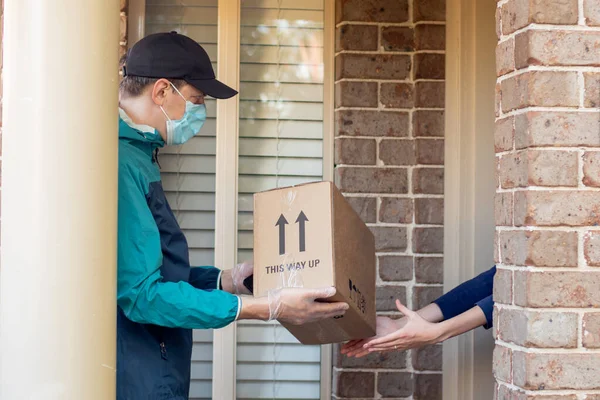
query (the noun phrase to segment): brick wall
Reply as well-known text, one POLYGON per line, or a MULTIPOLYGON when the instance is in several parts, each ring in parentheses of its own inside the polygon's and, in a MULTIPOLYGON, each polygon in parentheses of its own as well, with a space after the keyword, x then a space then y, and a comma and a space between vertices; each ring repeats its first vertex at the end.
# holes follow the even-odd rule
MULTIPOLYGON (((443 273, 444 95, 445 51, 445 0, 336 0, 336 68, 335 103, 336 135, 335 143, 336 183, 375 234, 378 256, 378 312, 383 315, 398 315, 393 300, 397 298, 415 309, 425 305, 442 293, 443 273)), ((440 345, 413 352, 375 355, 359 360, 342 357, 336 350, 334 358, 334 399, 408 398, 432 400, 441 399, 442 370, 442 353, 440 345)))
POLYGON ((600 219, 600 111, 600 30, 600 0, 503 0, 498 2, 497 17, 498 46, 497 51, 497 93, 496 156, 498 172, 496 203, 497 245, 496 258, 500 263, 495 285, 497 344, 494 357, 494 369, 498 384, 497 399, 560 399, 567 400, 600 399, 600 306, 600 219))

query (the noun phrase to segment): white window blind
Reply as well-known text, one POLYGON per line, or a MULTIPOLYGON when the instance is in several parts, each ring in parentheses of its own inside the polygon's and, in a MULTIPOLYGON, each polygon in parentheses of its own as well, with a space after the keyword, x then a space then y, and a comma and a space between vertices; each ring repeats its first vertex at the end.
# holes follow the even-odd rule
MULTIPOLYGON (((241 0, 240 96, 239 195, 238 260, 252 259, 253 237, 252 194, 268 189, 321 180, 323 173, 323 0, 241 0)), ((277 323, 239 322, 237 332, 237 399, 320 399, 320 346, 301 346, 294 337, 277 323)))
MULTIPOLYGON (((187 238, 190 250, 190 261, 193 266, 214 265, 214 259, 216 134, 216 100, 206 99, 207 120, 199 135, 193 138, 186 145, 163 149, 159 158, 163 183, 169 202, 187 238)), ((174 31, 187 35, 201 44, 207 51, 216 71, 217 49, 217 0, 146 0, 145 34, 174 31)), ((191 372, 190 398, 196 400, 211 398, 212 388, 213 330, 196 330, 193 335, 194 341, 191 372)))

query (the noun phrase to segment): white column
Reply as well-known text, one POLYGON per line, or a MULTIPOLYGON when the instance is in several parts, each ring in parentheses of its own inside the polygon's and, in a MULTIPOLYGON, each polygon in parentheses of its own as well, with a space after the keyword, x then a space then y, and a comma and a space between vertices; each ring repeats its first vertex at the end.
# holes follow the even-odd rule
POLYGON ((4 121, 3 138, 0 301, 0 398, 8 400, 32 399, 59 400, 107 400, 115 398, 117 159, 117 107, 119 12, 119 0, 6 0, 4 4, 4 121))

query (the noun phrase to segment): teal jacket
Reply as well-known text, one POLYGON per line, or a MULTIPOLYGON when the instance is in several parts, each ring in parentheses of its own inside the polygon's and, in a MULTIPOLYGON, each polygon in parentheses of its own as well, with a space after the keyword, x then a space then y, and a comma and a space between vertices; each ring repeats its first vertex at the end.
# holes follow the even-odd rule
POLYGON ((218 289, 220 282, 220 270, 213 267, 190 267, 187 242, 168 203, 162 187, 157 157, 158 149, 164 145, 162 138, 151 128, 133 124, 120 109, 119 132, 118 246, 118 288, 117 293, 118 315, 117 400, 158 399, 188 399, 192 345, 192 329, 205 329, 220 328, 233 322, 239 313, 240 301, 238 297, 218 289))

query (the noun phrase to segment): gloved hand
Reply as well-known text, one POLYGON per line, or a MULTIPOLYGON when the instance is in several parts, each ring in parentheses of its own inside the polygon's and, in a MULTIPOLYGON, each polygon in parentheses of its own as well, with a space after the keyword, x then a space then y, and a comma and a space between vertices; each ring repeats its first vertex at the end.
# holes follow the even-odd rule
POLYGON ((252 262, 244 262, 237 265, 231 270, 232 286, 232 293, 240 295, 249 295, 253 294, 244 286, 244 280, 248 277, 253 274, 253 270, 254 270, 252 262))
POLYGON ((344 314, 349 307, 348 303, 340 302, 326 303, 315 300, 330 298, 335 295, 336 289, 332 287, 316 289, 293 288, 275 289, 268 292, 269 320, 276 320, 294 325, 300 325, 340 316, 344 314))

